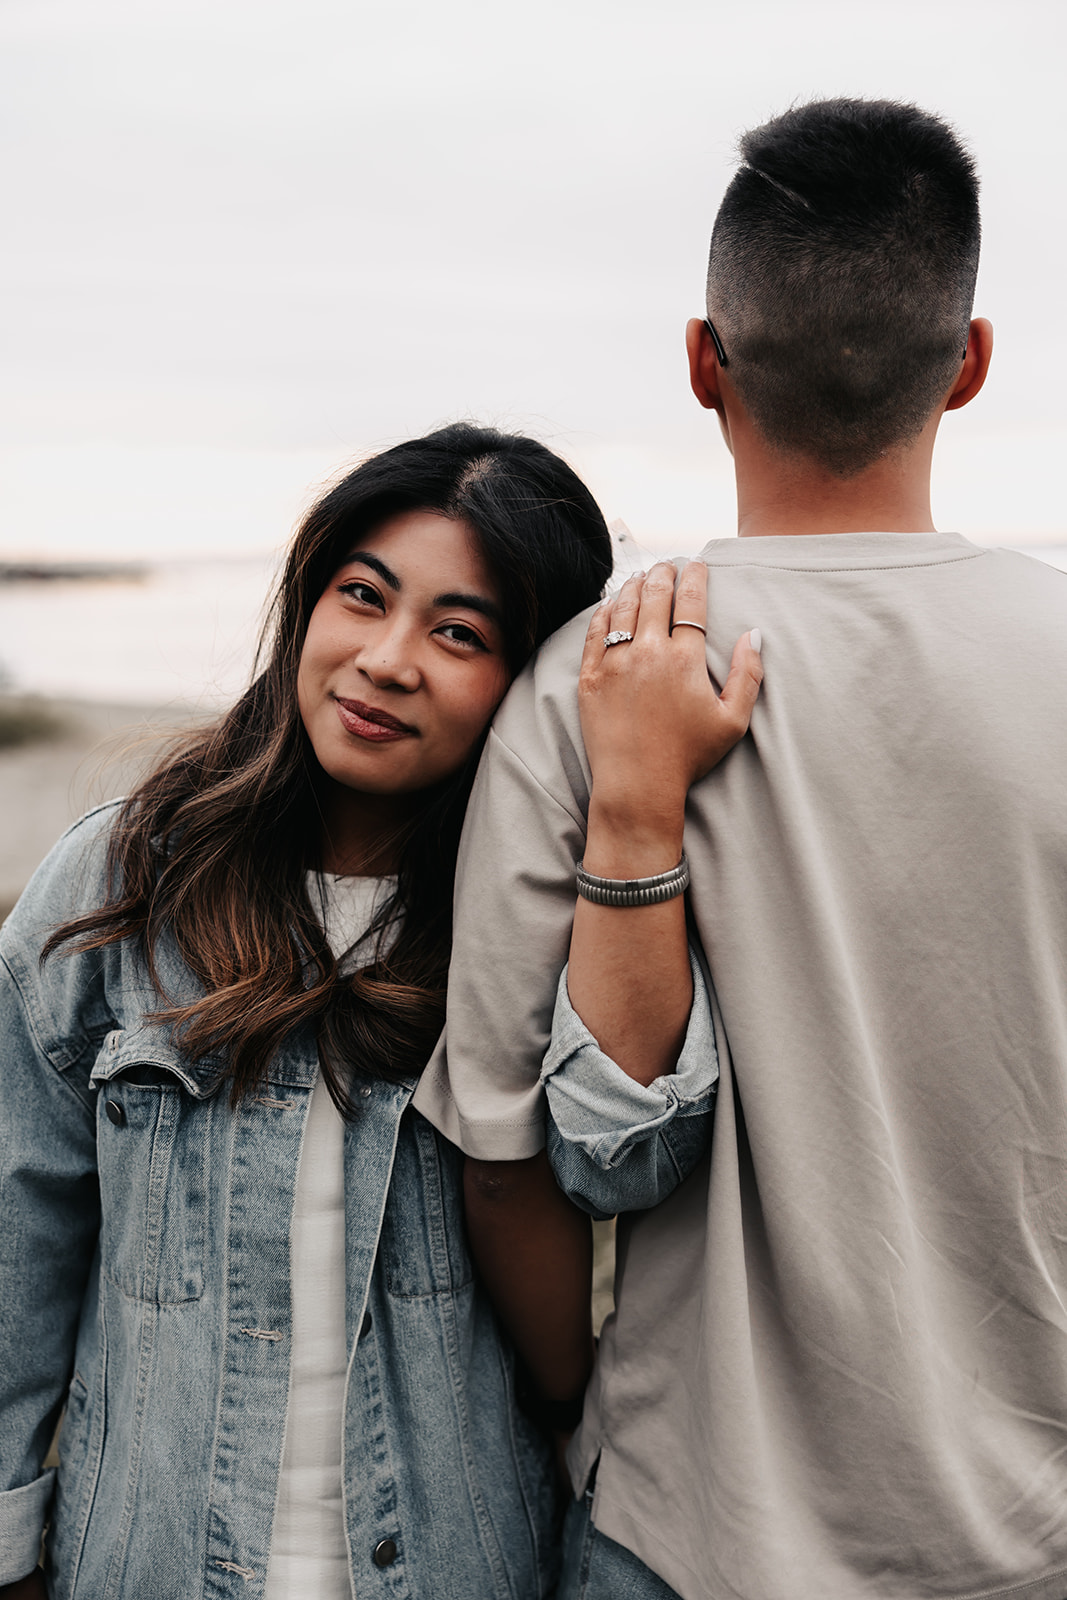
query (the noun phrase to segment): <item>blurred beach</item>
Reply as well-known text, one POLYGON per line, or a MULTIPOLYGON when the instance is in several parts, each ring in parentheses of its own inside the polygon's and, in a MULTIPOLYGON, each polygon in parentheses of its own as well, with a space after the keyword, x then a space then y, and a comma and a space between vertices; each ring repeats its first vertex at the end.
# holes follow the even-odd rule
POLYGON ((15 704, 45 726, 43 733, 7 748, 0 743, 0 922, 7 915, 37 865, 71 822, 91 807, 128 790, 165 743, 199 715, 195 709, 174 704, 156 707, 18 698, 15 704))
POLYGON ((201 562, 178 561, 121 569, 84 565, 78 573, 44 565, 28 576, 8 574, 0 584, 0 706, 17 709, 27 724, 17 742, 5 743, 0 724, 0 917, 7 914, 35 867, 70 823, 92 806, 127 791, 168 740, 198 720, 208 720, 243 689, 253 668, 255 644, 277 559, 268 556, 201 562))

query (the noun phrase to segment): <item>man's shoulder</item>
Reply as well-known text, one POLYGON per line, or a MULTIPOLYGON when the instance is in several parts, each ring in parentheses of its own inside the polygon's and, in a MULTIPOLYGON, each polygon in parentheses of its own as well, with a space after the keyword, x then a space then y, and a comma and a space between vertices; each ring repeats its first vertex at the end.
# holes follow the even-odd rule
POLYGON ((1040 555, 1035 547, 1026 550, 1005 546, 980 547, 985 555, 993 558, 998 566, 1016 576, 1022 582, 1039 584, 1058 600, 1067 599, 1067 572, 1053 563, 1050 558, 1055 553, 1063 554, 1063 547, 1050 547, 1047 555, 1040 555))
POLYGON ((531 782, 572 815, 584 814, 591 780, 581 735, 577 688, 582 651, 592 607, 547 639, 511 686, 494 719, 480 770, 479 791, 498 783, 531 782))
POLYGON ((566 624, 542 644, 511 686, 494 719, 493 733, 520 754, 524 748, 562 737, 570 744, 580 739, 578 715, 577 686, 583 648, 592 606, 566 624))
POLYGON ((1067 645, 1067 573, 1035 553, 1002 546, 975 547, 983 559, 975 563, 976 581, 970 586, 975 615, 985 617, 996 631, 1022 630, 1030 646, 1038 644, 1063 666, 1067 645))

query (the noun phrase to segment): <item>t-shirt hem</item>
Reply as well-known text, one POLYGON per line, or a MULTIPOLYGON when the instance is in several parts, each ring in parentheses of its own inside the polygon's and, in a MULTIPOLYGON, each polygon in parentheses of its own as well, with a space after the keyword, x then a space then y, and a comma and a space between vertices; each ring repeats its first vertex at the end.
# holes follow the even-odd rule
MULTIPOLYGON (((611 1484, 604 1481, 606 1461, 602 1458, 592 1506, 592 1520, 598 1531, 631 1551, 685 1600, 743 1600, 760 1600, 761 1592, 748 1586, 743 1593, 717 1575, 714 1587, 680 1560, 675 1547, 665 1544, 647 1524, 612 1494, 611 1484)), ((1067 1593, 1067 1567, 1060 1567, 1044 1576, 1017 1583, 957 1591, 937 1591, 936 1600, 1063 1600, 1067 1593)), ((859 1575, 850 1573, 846 1582, 850 1600, 861 1600, 864 1594, 883 1600, 887 1592, 877 1579, 868 1589, 859 1575)), ((895 1590, 890 1600, 934 1600, 934 1592, 926 1581, 911 1590, 895 1590)), ((823 1587, 814 1578, 809 1593, 845 1594, 844 1586, 839 1590, 823 1587)))

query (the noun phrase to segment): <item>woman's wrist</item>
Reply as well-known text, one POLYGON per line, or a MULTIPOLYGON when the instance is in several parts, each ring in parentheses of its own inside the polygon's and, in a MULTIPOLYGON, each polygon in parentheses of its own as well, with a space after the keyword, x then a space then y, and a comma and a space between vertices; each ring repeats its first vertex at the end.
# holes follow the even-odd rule
POLYGON ((584 862, 587 871, 604 877, 629 878, 657 874, 675 867, 681 859, 684 829, 685 795, 675 805, 658 794, 655 805, 637 805, 632 798, 600 798, 594 792, 590 804, 584 862))
POLYGON ((576 872, 576 889, 580 897, 594 903, 616 908, 635 908, 659 904, 683 895, 688 887, 690 879, 690 871, 688 859, 683 852, 680 862, 674 867, 655 874, 630 875, 622 877, 591 874, 585 867, 584 861, 579 863, 576 872))

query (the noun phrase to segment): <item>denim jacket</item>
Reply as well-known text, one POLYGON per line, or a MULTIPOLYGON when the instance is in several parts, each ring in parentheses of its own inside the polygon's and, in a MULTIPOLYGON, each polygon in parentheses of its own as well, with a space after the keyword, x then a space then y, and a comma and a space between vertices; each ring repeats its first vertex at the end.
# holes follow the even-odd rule
MULTIPOLYGON (((289 1227, 303 1128, 318 1068, 314 1039, 295 1035, 276 1056, 266 1086, 232 1110, 215 1061, 190 1062, 165 1026, 145 1019, 161 1003, 131 942, 38 961, 49 928, 104 898, 106 839, 115 811, 107 806, 76 823, 44 863, 0 934, 0 1583, 20 1577, 31 1568, 47 1521, 47 1582, 52 1600, 256 1600, 265 1580, 286 1419, 291 1325, 289 1227), (65 1400, 58 1475, 41 1469, 57 1416, 65 1400)), ((346 1320, 349 1354, 343 1425, 344 1514, 354 1592, 364 1600, 538 1600, 555 1581, 553 1477, 543 1442, 515 1408, 512 1361, 472 1269, 463 1230, 459 1154, 408 1104, 414 1085, 374 1081, 361 1086, 361 1116, 346 1126, 346 1320)), ((196 995, 194 980, 165 941, 158 952, 165 989, 176 998, 196 995)))

